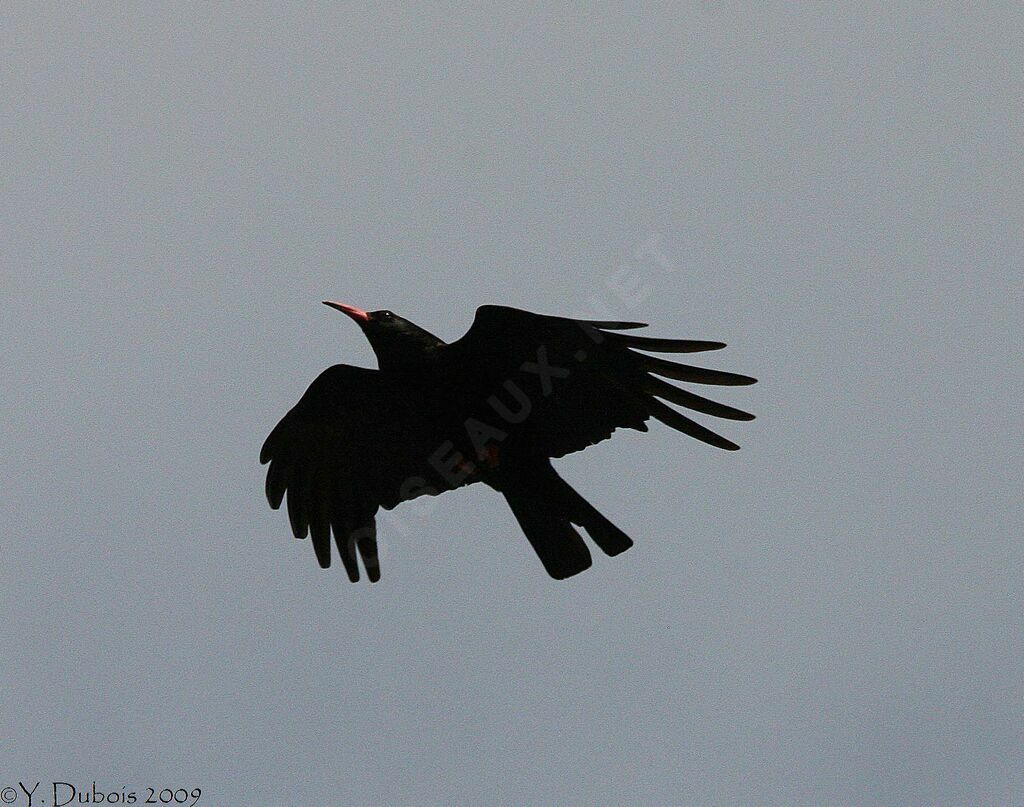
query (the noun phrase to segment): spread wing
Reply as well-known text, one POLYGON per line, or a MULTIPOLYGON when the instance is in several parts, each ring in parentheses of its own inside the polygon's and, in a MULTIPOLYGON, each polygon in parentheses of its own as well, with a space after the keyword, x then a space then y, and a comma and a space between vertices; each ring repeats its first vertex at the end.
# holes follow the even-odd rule
POLYGON ((354 582, 359 579, 357 549, 371 582, 380 578, 376 544, 375 514, 381 506, 388 510, 403 501, 425 494, 434 495, 454 487, 430 466, 429 459, 442 441, 414 391, 378 371, 339 364, 324 371, 268 436, 260 453, 260 462, 268 465, 265 492, 272 508, 278 509, 287 494, 287 507, 293 533, 300 539, 309 534, 321 567, 331 566, 331 531, 349 577, 354 582))
POLYGON ((529 414, 515 429, 531 446, 551 457, 566 455, 608 438, 617 427, 646 431, 645 421, 652 416, 677 430, 720 449, 734 450, 740 447, 665 403, 670 402, 702 414, 732 420, 752 420, 753 415, 667 383, 666 378, 694 384, 734 386, 756 383, 752 377, 668 361, 648 353, 686 353, 716 350, 726 346, 719 342, 649 338, 621 332, 643 327, 643 323, 588 321, 541 315, 508 307, 480 306, 469 332, 443 350, 453 366, 472 368, 480 394, 490 388, 494 411, 521 413, 528 403, 529 414), (509 402, 503 407, 493 404, 505 397, 509 402))

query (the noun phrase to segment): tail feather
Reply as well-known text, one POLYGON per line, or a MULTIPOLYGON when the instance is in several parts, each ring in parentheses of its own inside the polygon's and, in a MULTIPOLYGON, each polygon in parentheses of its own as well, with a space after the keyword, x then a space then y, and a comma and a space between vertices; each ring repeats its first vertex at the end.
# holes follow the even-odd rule
POLYGON ((612 557, 633 546, 632 540, 597 510, 557 474, 548 461, 528 468, 517 468, 514 474, 507 474, 501 489, 514 515, 549 574, 556 579, 563 579, 582 572, 592 564, 589 550, 573 524, 584 528, 600 549, 612 557))
POLYGON ((518 522, 550 576, 555 579, 564 579, 584 571, 592 565, 591 555, 584 541, 567 519, 556 514, 550 506, 519 495, 511 491, 505 491, 506 498, 518 522))
POLYGON ((633 545, 633 541, 619 528, 609 520, 559 476, 558 478, 564 487, 563 492, 569 508, 569 517, 572 522, 584 528, 600 549, 609 556, 615 556, 627 550, 633 545))

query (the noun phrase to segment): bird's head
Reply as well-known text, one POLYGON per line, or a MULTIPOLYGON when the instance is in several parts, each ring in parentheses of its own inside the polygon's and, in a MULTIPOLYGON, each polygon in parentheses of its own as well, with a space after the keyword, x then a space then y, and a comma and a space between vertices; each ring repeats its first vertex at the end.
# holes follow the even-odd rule
POLYGON ((445 342, 406 319, 386 310, 368 312, 353 306, 331 301, 322 301, 326 305, 344 313, 359 325, 375 353, 381 370, 395 369, 422 361, 424 355, 445 342))

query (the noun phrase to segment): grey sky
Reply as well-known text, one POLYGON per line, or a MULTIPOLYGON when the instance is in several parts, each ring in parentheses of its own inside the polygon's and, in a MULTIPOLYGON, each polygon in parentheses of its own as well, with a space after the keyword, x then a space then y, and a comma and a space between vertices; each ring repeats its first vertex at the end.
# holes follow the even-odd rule
POLYGON ((0 217, 3 525, 0 785, 57 780, 104 787, 203 786, 205 804, 396 803, 1007 803, 1024 801, 1022 429, 1022 12, 1017 4, 795 5, 358 11, 330 5, 7 5, 0 6, 0 217), (549 580, 500 497, 476 486, 385 517, 382 584, 351 586, 339 567, 325 572, 264 501, 257 452, 267 432, 322 367, 341 361, 369 365, 373 356, 352 322, 318 304, 325 297, 399 312, 446 338, 458 337, 486 301, 564 315, 604 312, 651 322, 650 335, 727 340, 712 365, 760 377, 761 384, 723 396, 760 419, 724 428, 745 450, 722 453, 654 424, 558 462, 559 470, 638 544, 566 583, 549 580))

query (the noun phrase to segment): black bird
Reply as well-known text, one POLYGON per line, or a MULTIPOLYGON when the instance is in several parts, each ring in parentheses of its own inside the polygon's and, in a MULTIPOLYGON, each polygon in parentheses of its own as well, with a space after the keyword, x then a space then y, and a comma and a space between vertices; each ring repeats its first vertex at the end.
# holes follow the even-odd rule
POLYGON ((665 404, 664 400, 720 419, 751 420, 753 415, 672 386, 663 377, 696 384, 745 385, 756 381, 747 376, 671 362, 645 353, 690 353, 724 348, 720 342, 648 338, 620 332, 645 327, 644 323, 576 320, 492 305, 478 307, 472 328, 460 339, 449 344, 389 310, 369 312, 337 302, 324 302, 352 318, 362 329, 377 356, 379 370, 337 364, 322 373, 264 441, 259 461, 269 464, 265 492, 272 508, 279 509, 286 493, 291 529, 300 540, 309 534, 321 567, 331 565, 331 532, 350 580, 359 580, 358 553, 371 582, 380 579, 374 514, 407 500, 481 482, 501 492, 548 573, 558 580, 577 574, 592 565, 589 550, 574 526, 582 527, 605 554, 616 555, 629 548, 633 542, 557 474, 550 461, 608 438, 617 427, 646 431, 649 417, 717 448, 736 450, 738 446, 665 404))

